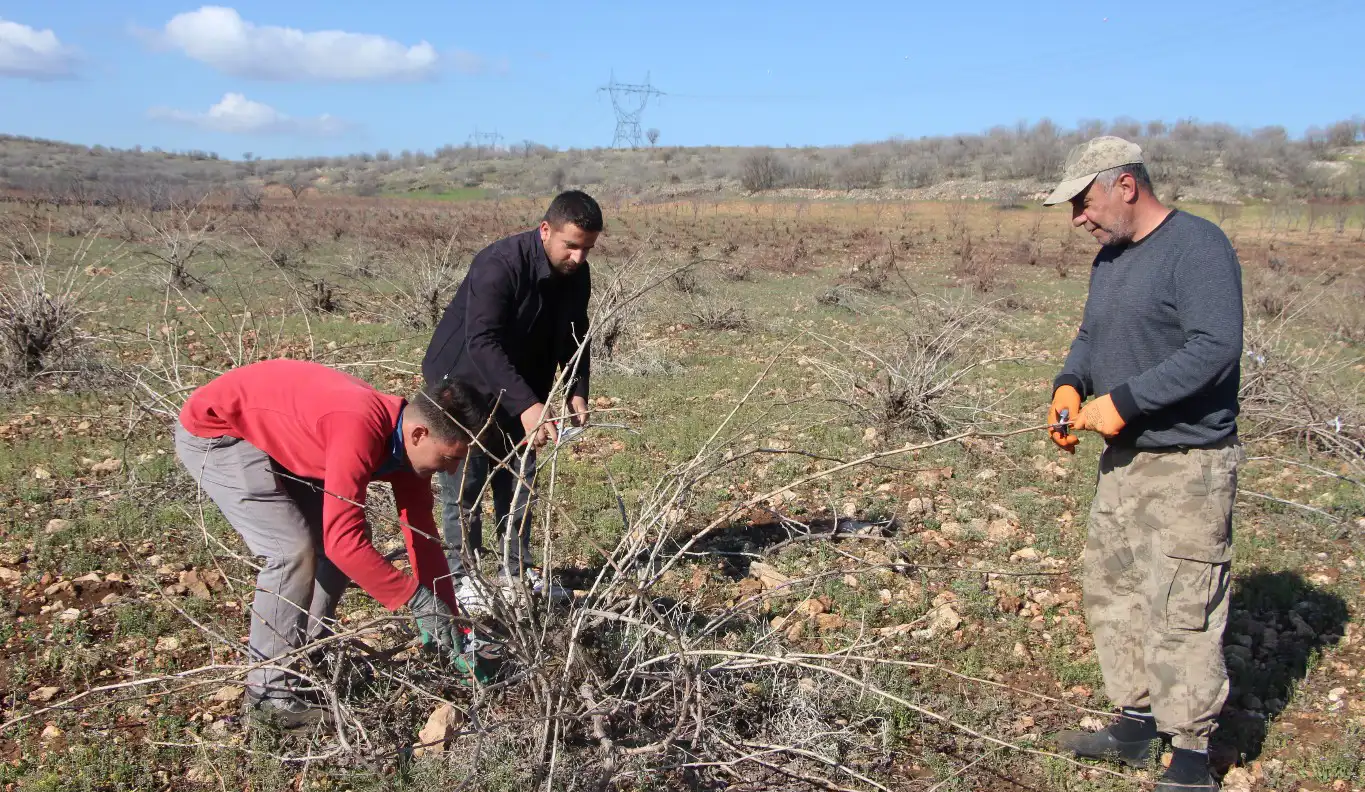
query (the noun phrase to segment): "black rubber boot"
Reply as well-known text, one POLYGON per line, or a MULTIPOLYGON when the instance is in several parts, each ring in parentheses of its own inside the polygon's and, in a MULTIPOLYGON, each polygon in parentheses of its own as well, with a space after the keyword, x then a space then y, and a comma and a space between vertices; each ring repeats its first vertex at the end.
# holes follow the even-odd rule
POLYGON ((1067 731, 1057 734, 1054 740, 1059 747, 1078 756, 1122 763, 1134 767, 1145 767, 1152 759, 1153 748, 1159 739, 1154 718, 1148 713, 1138 713, 1127 711, 1106 728, 1097 732, 1083 731, 1067 731))
POLYGON ((1209 765, 1208 753, 1188 750, 1172 747, 1173 757, 1170 765, 1161 776, 1155 792, 1214 792, 1219 788, 1212 776, 1209 765))

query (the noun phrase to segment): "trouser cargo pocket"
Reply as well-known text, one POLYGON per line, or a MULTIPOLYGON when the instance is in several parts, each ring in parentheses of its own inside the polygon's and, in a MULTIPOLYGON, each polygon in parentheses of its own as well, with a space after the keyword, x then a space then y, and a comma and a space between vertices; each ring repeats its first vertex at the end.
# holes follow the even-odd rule
POLYGON ((1138 518, 1157 534, 1154 576, 1159 587, 1153 611, 1154 623, 1160 631, 1181 630, 1203 631, 1209 627, 1209 619, 1226 598, 1232 549, 1231 521, 1236 489, 1236 474, 1242 446, 1234 441, 1223 447, 1153 455, 1145 461, 1144 488, 1148 487, 1138 518))
POLYGON ((1210 616, 1219 608, 1227 594, 1229 563, 1210 563, 1196 560, 1163 556, 1158 563, 1158 573, 1161 584, 1154 612, 1156 626, 1161 632, 1182 631, 1203 631, 1208 628, 1210 616))

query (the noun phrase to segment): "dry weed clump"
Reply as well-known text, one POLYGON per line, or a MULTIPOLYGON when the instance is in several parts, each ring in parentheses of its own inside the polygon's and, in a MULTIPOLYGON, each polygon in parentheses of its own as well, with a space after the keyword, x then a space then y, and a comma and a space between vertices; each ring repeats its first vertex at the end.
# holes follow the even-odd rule
POLYGON ((733 301, 722 298, 710 298, 702 297, 692 299, 688 312, 696 327, 707 330, 719 331, 748 329, 754 324, 745 309, 733 301))
POLYGON ((461 280, 467 263, 457 255, 457 233, 442 239, 429 239, 410 242, 402 248, 390 250, 382 256, 380 265, 372 270, 375 277, 369 284, 368 304, 370 312, 391 323, 417 330, 431 330, 435 328, 461 280))
POLYGON ((953 272, 969 287, 978 292, 985 293, 991 291, 1000 285, 1006 263, 1006 257, 998 254, 980 241, 974 240, 969 231, 965 231, 955 240, 953 272))
POLYGON ((113 272, 109 265, 121 257, 122 249, 118 245, 104 252, 94 251, 100 243, 97 225, 87 235, 73 244, 54 245, 50 232, 41 241, 28 227, 3 241, 10 259, 4 281, 0 285, 0 369, 7 379, 27 379, 50 369, 55 362, 66 359, 80 346, 91 339, 82 334, 78 323, 92 312, 89 298, 113 272))
POLYGON ((706 289, 694 265, 676 269, 670 277, 670 286, 681 295, 694 296, 705 294, 706 289))
POLYGON ((334 313, 340 310, 340 305, 337 299, 337 294, 334 285, 330 284, 323 278, 313 280, 309 288, 307 308, 316 313, 334 313))
POLYGON ((754 280, 753 270, 749 267, 741 263, 731 262, 724 262, 717 268, 723 280, 731 282, 749 282, 754 280))
POLYGON ((142 252, 147 257, 161 266, 164 282, 171 288, 177 290, 187 289, 196 280, 190 271, 190 266, 196 256, 204 252, 215 243, 216 220, 204 207, 205 197, 192 204, 172 207, 160 212, 148 212, 140 218, 140 237, 149 240, 142 252))
POLYGON ((367 279, 375 277, 377 266, 375 253, 370 245, 359 242, 347 247, 341 255, 339 271, 341 276, 354 279, 367 279))
POLYGON ((650 302, 659 284, 673 281, 679 273, 690 268, 695 264, 660 271, 647 259, 645 249, 641 248, 622 261, 597 265, 595 280, 590 306, 594 365, 602 362, 607 370, 632 375, 663 373, 667 366, 662 356, 655 349, 641 345, 637 337, 640 324, 651 309, 650 302))
POLYGON ((1351 467, 1358 477, 1365 472, 1365 396, 1353 374, 1365 358, 1330 343, 1310 347, 1293 340, 1294 328, 1304 323, 1321 302, 1324 290, 1311 295, 1301 293, 1287 302, 1273 317, 1246 323, 1240 399, 1239 433, 1246 440, 1279 441, 1303 446, 1311 451, 1326 454, 1351 467))
POLYGON ((860 288, 849 284, 837 284, 826 289, 819 291, 815 296, 816 303, 823 306, 834 308, 842 308, 857 313, 866 313, 873 302, 873 296, 860 288))
POLYGON ((897 279, 902 285, 909 285, 907 280, 899 268, 894 247, 889 245, 886 252, 870 255, 865 260, 851 268, 847 277, 848 282, 865 293, 879 294, 891 291, 897 279))
POLYGON ((992 361, 983 358, 989 331, 997 323, 997 315, 990 305, 971 297, 941 298, 922 294, 908 302, 905 317, 899 321, 886 342, 874 348, 857 342, 820 338, 835 356, 833 360, 811 360, 833 388, 827 389, 828 397, 848 411, 857 425, 874 427, 889 434, 914 433, 933 438, 945 436, 961 424, 961 420, 948 400, 949 395, 960 395, 963 379, 978 366, 992 361))

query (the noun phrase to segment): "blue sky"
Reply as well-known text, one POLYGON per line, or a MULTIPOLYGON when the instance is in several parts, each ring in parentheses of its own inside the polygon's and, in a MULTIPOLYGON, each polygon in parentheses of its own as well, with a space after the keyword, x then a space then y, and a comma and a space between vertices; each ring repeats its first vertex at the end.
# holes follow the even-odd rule
POLYGON ((650 81, 667 94, 646 107, 643 126, 659 128, 661 145, 823 145, 983 130, 1047 117, 1067 129, 1086 117, 1221 121, 1245 128, 1280 123, 1297 137, 1305 128, 1365 113, 1365 69, 1359 56, 1365 4, 1359 0, 1207 0, 1073 3, 757 2, 464 2, 433 0, 382 3, 292 0, 207 7, 194 2, 79 0, 5 0, 0 15, 0 132, 96 144, 210 150, 235 159, 248 150, 267 157, 434 148, 467 140, 475 128, 564 148, 609 145, 615 128, 610 100, 596 89, 609 80, 650 81))

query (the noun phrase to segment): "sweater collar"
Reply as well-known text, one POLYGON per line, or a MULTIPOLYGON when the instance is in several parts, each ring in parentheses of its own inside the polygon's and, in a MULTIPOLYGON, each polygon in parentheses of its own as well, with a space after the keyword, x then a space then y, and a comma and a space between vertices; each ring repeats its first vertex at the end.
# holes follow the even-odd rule
POLYGON ((373 475, 377 478, 396 472, 410 469, 403 440, 403 410, 400 408, 395 428, 390 437, 388 455, 373 475))
POLYGON ((1128 243, 1125 247, 1128 249, 1133 249, 1155 236, 1179 213, 1179 209, 1171 209, 1158 225, 1140 239, 1128 243))

